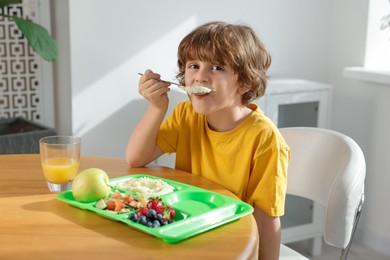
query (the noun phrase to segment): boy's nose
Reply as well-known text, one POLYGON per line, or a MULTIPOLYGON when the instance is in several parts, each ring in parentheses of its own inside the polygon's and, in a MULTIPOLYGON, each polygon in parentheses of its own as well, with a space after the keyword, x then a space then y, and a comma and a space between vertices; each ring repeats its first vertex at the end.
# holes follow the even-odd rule
POLYGON ((195 81, 201 83, 209 82, 208 81, 209 78, 208 73, 209 73, 206 69, 202 68, 204 69, 199 69, 196 74, 195 81))

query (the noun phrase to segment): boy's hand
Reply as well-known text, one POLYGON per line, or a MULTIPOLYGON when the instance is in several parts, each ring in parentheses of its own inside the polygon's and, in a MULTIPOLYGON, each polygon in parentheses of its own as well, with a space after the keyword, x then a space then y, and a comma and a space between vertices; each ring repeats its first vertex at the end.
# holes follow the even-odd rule
POLYGON ((168 88, 171 84, 168 82, 164 82, 160 81, 160 75, 150 70, 146 70, 144 74, 139 81, 139 93, 146 99, 154 106, 158 108, 167 108, 169 101, 167 93, 171 90, 168 88))

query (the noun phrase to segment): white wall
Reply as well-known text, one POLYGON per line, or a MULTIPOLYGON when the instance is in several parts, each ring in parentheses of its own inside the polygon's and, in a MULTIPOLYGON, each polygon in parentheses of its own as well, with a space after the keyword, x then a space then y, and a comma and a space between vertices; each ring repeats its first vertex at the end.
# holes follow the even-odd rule
POLYGON ((390 102, 390 85, 384 85, 345 78, 342 74, 344 67, 353 66, 364 66, 366 33, 367 29, 366 25, 368 10, 368 0, 352 0, 338 1, 334 0, 332 4, 330 17, 331 33, 329 42, 331 47, 329 69, 330 67, 329 81, 333 86, 332 128, 349 135, 359 143, 366 157, 367 167, 366 188, 365 186, 366 201, 363 211, 359 231, 360 238, 366 244, 390 256, 390 206, 390 192, 389 188, 390 180, 390 164, 388 148, 390 144, 390 102))
MULTIPOLYGON (((223 20, 233 22, 244 22, 253 26, 270 49, 274 59, 270 70, 272 76, 296 76, 323 81, 327 78, 327 60, 329 47, 327 43, 328 26, 326 14, 328 9, 328 2, 319 3, 311 0, 287 1, 246 1, 245 5, 237 1, 198 1, 194 6, 180 0, 170 1, 127 1, 89 0, 79 1, 69 0, 70 70, 69 80, 61 88, 71 87, 72 95, 71 107, 63 105, 62 111, 71 109, 72 134, 79 135, 84 139, 84 153, 123 157, 126 142, 146 103, 137 93, 138 73, 150 68, 162 74, 165 79, 173 79, 176 71, 176 52, 179 41, 195 26, 210 20, 223 20), (315 22, 316 26, 305 26, 315 22)), ((62 0, 56 5, 65 5, 62 0)), ((64 129, 70 124, 66 122, 64 129)))
MULTIPOLYGON (((60 41, 60 59, 55 63, 57 74, 57 93, 66 92, 59 95, 57 124, 60 133, 79 135, 83 138, 83 154, 123 157, 128 138, 147 105, 137 92, 138 73, 150 68, 162 74, 164 79, 173 80, 176 70, 176 49, 181 38, 197 25, 212 20, 247 23, 255 28, 274 56, 270 71, 271 77, 295 77, 333 84, 332 128, 348 134, 360 144, 367 158, 367 202, 359 228, 362 240, 369 245, 390 255, 386 245, 390 244, 390 209, 388 203, 379 203, 390 198, 387 188, 389 181, 389 160, 385 157, 389 153, 385 150, 389 145, 389 105, 390 87, 361 82, 341 77, 344 66, 363 65, 368 0, 323 1, 301 0, 279 0, 215 1, 199 0, 195 2, 176 0, 166 1, 104 0, 54 1, 54 18, 63 22, 57 25, 55 34, 60 41), (68 96, 72 98, 62 100, 61 96, 68 96)), ((178 101, 171 100, 171 106, 178 101)))

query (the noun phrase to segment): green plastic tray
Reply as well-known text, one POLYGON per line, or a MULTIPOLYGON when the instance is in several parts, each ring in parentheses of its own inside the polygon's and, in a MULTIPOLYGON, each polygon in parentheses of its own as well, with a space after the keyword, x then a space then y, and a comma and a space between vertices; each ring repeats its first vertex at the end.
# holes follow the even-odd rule
MULTIPOLYGON (((77 202, 74 198, 71 190, 63 192, 57 195, 57 199, 79 208, 92 211, 104 217, 117 221, 122 222, 134 228, 159 238, 169 243, 176 243, 184 240, 214 228, 238 219, 253 212, 253 207, 246 203, 236 199, 190 185, 158 177, 142 174, 136 174, 112 179, 110 179, 111 185, 115 186, 119 182, 123 181, 129 178, 138 178, 147 177, 153 179, 160 179, 166 182, 175 188, 173 192, 160 196, 164 204, 172 206, 176 210, 175 222, 156 228, 151 228, 132 221, 127 218, 130 213, 117 214, 104 210, 95 207, 95 202, 89 203, 83 203, 77 202)), ((132 192, 128 192, 118 189, 125 194, 132 194, 132 192)))

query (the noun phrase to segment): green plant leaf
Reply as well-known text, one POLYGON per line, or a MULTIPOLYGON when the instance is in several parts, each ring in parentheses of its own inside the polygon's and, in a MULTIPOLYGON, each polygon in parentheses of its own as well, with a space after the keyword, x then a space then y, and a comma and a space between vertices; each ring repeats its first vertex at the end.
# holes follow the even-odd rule
POLYGON ((48 61, 53 61, 57 59, 58 55, 58 48, 56 43, 52 37, 51 37, 46 29, 38 24, 34 23, 31 21, 26 20, 13 16, 12 17, 20 31, 21 31, 26 38, 32 48, 36 52, 44 59, 48 61))
POLYGON ((11 4, 17 4, 22 2, 22 0, 0 0, 0 8, 11 4))

